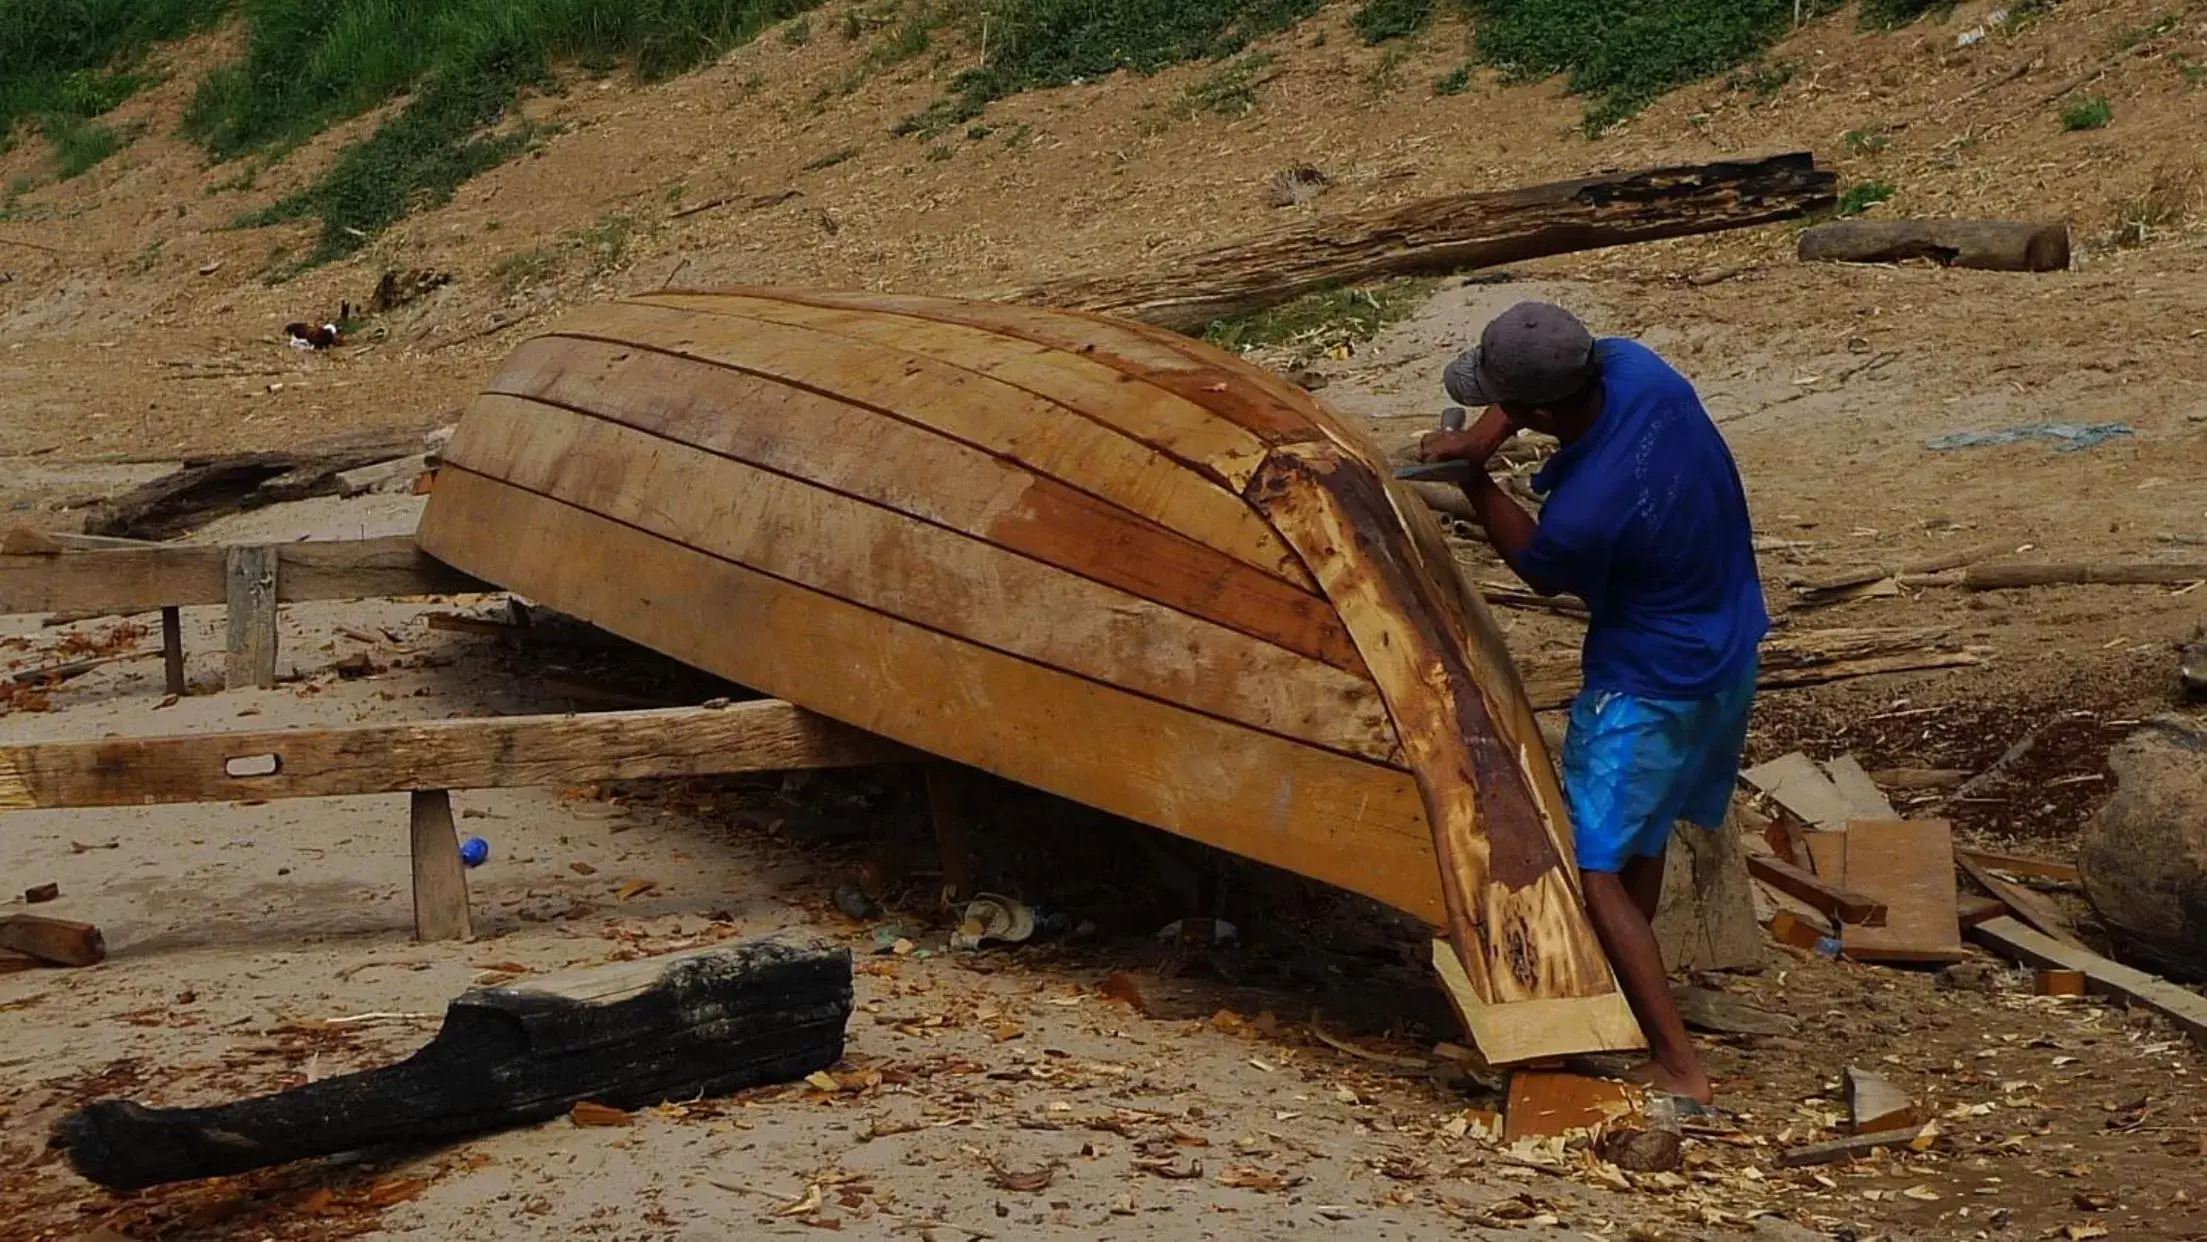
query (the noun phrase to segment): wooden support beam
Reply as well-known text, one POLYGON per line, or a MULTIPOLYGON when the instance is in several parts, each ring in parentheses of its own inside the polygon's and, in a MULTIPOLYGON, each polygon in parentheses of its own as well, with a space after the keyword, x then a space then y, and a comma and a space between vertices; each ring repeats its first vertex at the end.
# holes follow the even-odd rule
MULTIPOLYGON (((67 549, 57 555, 0 555, 0 615, 30 613, 127 614, 169 607, 227 604, 227 549, 221 546, 157 545, 86 550, 67 549)), ((361 540, 313 541, 275 545, 279 564, 277 603, 317 600, 460 594, 498 590, 433 560, 419 550, 410 536, 361 540)))
POLYGON ((2015 875, 2031 876, 2072 885, 2082 885, 2081 871, 2076 865, 2037 857, 1965 847, 1956 847, 1957 859, 1965 859, 1982 867, 2015 875))
POLYGON ((2089 563, 2013 563, 1971 566, 1965 573, 1961 583, 1967 590, 1978 591, 2057 585, 2182 585, 2207 580, 2207 562, 2115 562, 2089 563))
POLYGON ((77 741, 0 746, 0 810, 230 801, 537 785, 568 786, 604 781, 909 762, 914 752, 776 699, 729 706, 577 715, 463 719, 383 725, 77 741))
POLYGON ((1883 923, 1886 914, 1884 906, 1870 897, 1827 882, 1797 867, 1770 856, 1750 854, 1746 859, 1750 872, 1762 882, 1846 923, 1873 926, 1883 923))
POLYGON ((2075 949, 2083 950, 2087 948, 2076 936, 2058 907, 2048 898, 2028 888, 2002 878, 1968 852, 1957 851, 1955 859, 1958 868, 2006 908, 2013 916, 2041 933, 2075 949))
POLYGON ((97 925, 31 914, 13 914, 0 918, 0 948, 23 954, 45 964, 78 967, 97 964, 106 957, 104 938, 97 925))
POLYGON ((277 647, 276 617, 279 570, 278 549, 272 545, 230 547, 225 550, 225 577, 228 614, 228 641, 225 685, 232 689, 248 686, 267 688, 275 684, 277 647))
POLYGON ((955 765, 937 762, 923 765, 923 779, 943 873, 943 897, 946 902, 962 901, 975 896, 972 859, 968 842, 965 793, 967 784, 964 772, 955 765))
POLYGON ((300 1159, 399 1144, 418 1148, 498 1128, 548 1121, 584 1103, 622 1110, 797 1080, 840 1060, 853 1001, 850 952, 842 948, 768 940, 683 955, 609 964, 465 993, 449 1003, 443 1026, 428 1045, 396 1064, 322 1079, 282 1092, 201 1108, 152 1108, 127 1100, 101 1100, 62 1118, 52 1136, 78 1174, 111 1189, 125 1190, 182 1180, 229 1175, 300 1159))
POLYGON ((2089 951, 2071 947, 2035 931, 2013 918, 1995 918, 1967 929, 1969 937, 1978 944, 2021 964, 2043 968, 2082 971, 2089 992, 2160 1012, 2185 1031, 2196 1042, 2207 1047, 2207 998, 2146 972, 2127 967, 2089 951))
POLYGON ((180 696, 187 692, 185 658, 181 630, 180 607, 168 606, 161 609, 161 623, 164 663, 165 694, 180 696))
POLYGON ((416 940, 424 942, 472 939, 473 933, 464 865, 461 860, 449 793, 443 790, 413 790, 410 809, 410 847, 416 940))

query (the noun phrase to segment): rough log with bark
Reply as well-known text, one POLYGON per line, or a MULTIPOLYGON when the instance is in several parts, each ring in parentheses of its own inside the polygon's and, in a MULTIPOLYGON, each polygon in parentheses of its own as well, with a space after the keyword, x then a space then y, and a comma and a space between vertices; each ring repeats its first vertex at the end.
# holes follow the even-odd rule
POLYGON ((291 1090, 212 1107, 158 1109, 123 1100, 100 1101, 61 1119, 53 1137, 79 1174, 114 1190, 230 1174, 290 1161, 396 1143, 425 1143, 554 1118, 583 1102, 625 1109, 797 1079, 840 1060, 853 999, 849 951, 761 941, 680 957, 617 963, 511 986, 470 991, 451 1002, 438 1036, 411 1057, 387 1067, 334 1077, 291 1090))
POLYGON ((1336 217, 1181 257, 1150 273, 1079 276, 995 295, 1000 300, 1106 312, 1183 331, 1198 330, 1217 319, 1251 313, 1325 288, 1390 277, 1439 274, 1627 243, 1713 232, 1795 218, 1834 203, 1835 174, 1817 169, 1810 153, 1794 153, 1747 161, 1659 168, 1501 191, 1450 195, 1336 217))
POLYGON ((1839 220, 1804 230, 1796 247, 1799 260, 1868 263, 1889 263, 1926 258, 1941 265, 1998 271, 2039 272, 2066 270, 2070 261, 2070 238, 2066 223, 1974 220, 1839 220))

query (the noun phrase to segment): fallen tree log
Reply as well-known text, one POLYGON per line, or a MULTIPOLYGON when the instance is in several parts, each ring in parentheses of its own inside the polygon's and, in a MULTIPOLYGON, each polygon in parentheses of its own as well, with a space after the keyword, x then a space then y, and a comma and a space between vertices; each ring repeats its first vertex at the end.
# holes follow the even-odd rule
POLYGON ((442 1029, 427 1046, 395 1065, 326 1079, 290 1090, 212 1107, 157 1109, 122 1100, 99 1101, 60 1119, 52 1136, 78 1174, 114 1190, 231 1174, 290 1161, 396 1143, 425 1143, 551 1119, 584 1102, 624 1109, 798 1079, 840 1060, 853 997, 848 950, 761 941, 681 957, 618 963, 503 987, 468 991, 449 1004, 442 1029))
POLYGON ((1995 271, 2038 272, 2066 270, 2070 261, 2070 240, 2067 224, 1977 220, 1839 220, 1805 229, 1797 244, 1797 257, 1803 261, 1889 263, 1925 258, 1942 265, 1995 271))
POLYGON ((1835 202, 1836 175, 1816 168, 1811 154, 1793 153, 1756 160, 1658 168, 1502 191, 1456 194, 1353 213, 1178 257, 1152 272, 1088 274, 994 294, 996 300, 1105 312, 1182 331, 1199 330, 1214 320, 1248 314, 1321 289, 1391 277, 1439 274, 1627 243, 1715 232, 1796 218, 1835 202))
POLYGON ((2126 562, 1971 565, 1962 578, 1963 587, 1976 591, 2055 585, 2182 585, 2207 580, 2207 562, 2126 562))

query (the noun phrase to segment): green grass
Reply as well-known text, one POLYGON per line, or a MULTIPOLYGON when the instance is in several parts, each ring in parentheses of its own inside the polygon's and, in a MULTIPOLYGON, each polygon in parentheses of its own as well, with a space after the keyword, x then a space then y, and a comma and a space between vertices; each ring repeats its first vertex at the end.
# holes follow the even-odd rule
POLYGON ((406 96, 409 102, 366 139, 346 149, 318 182, 249 219, 250 224, 316 217, 323 227, 310 263, 344 256, 412 210, 446 201, 465 180, 528 149, 537 135, 506 120, 522 91, 553 85, 552 67, 565 61, 604 69, 626 62, 644 79, 658 79, 696 66, 815 6, 817 0, 476 0, 238 0, 248 33, 244 57, 204 78, 185 117, 185 131, 219 159, 289 147, 336 122, 406 96))
POLYGON ((1836 214, 1840 216, 1854 216, 1862 214, 1874 205, 1888 201, 1896 195, 1898 189, 1889 183, 1878 181, 1865 181, 1850 186, 1840 195, 1836 208, 1836 214))
POLYGON ((1726 84, 1731 90, 1751 92, 1759 99, 1774 98, 1784 86, 1791 81, 1798 69, 1798 62, 1790 59, 1756 64, 1737 71, 1727 77, 1726 84))
POLYGON ((1366 0, 1351 18, 1352 25, 1367 44, 1375 44, 1416 34, 1426 26, 1434 14, 1437 0, 1366 0))
POLYGON ((1473 66, 1468 62, 1435 79, 1434 93, 1439 96, 1451 96, 1463 94, 1468 91, 1471 85, 1473 66))
POLYGON ((1256 109, 1259 89, 1273 76, 1267 72, 1278 62, 1278 56, 1270 53, 1253 53, 1235 59, 1209 72, 1186 88, 1174 108, 1174 115, 1185 118, 1201 111, 1232 119, 1243 116, 1256 109))
POLYGON ((59 114, 47 114, 40 119, 42 133, 51 145, 54 153, 54 175, 57 180, 68 180, 83 174, 137 137, 143 130, 143 124, 118 125, 59 114))
POLYGON ((25 119, 53 117, 88 121, 113 109, 149 79, 138 70, 146 53, 156 45, 211 26, 231 8, 231 0, 0 0, 0 146, 25 119))
MULTIPOLYGON (((899 124, 895 132, 929 138, 979 117, 991 102, 1025 91, 1099 79, 1124 69, 1148 75, 1190 61, 1223 61, 1244 51, 1253 40, 1287 29, 1320 9, 1323 0, 1015 0, 987 7, 988 62, 953 77, 948 95, 899 124)), ((983 17, 980 5, 969 5, 960 18, 977 37, 983 17)))
POLYGON ((2117 50, 2127 50, 2149 40, 2166 35, 2178 29, 2182 23, 2181 17, 2175 14, 2168 14, 2147 25, 2123 30, 2117 38, 2117 50))
POLYGON ((1392 281, 1373 286, 1340 288, 1318 292, 1251 315, 1213 321, 1202 335, 1211 344, 1237 352, 1284 345, 1302 345, 1315 354, 1335 346, 1369 341, 1385 328, 1414 314, 1440 285, 1437 280, 1418 278, 1392 281))
POLYGON ((803 47, 810 42, 812 31, 809 16, 801 16, 784 27, 779 36, 781 42, 785 47, 796 48, 803 47))
POLYGON ((1885 150, 1890 143, 1884 126, 1852 130, 1843 135, 1842 142, 1843 149, 1849 157, 1863 157, 1877 154, 1885 150))
MULTIPOLYGON (((1754 59, 1791 28, 1795 8, 1790 0, 1472 0, 1478 56, 1515 81, 1531 81, 1565 74, 1569 90, 1590 97, 1583 128, 1595 135, 1672 89, 1720 74, 1754 59)), ((1805 14, 1820 15, 1833 7, 1830 0, 1816 0, 1804 7, 1805 14)))
POLYGON ((2111 105, 2105 97, 2092 97, 2075 101, 2062 107, 2059 114, 2061 125, 2065 131, 2080 131, 2095 130, 2106 127, 2112 119, 2111 105))
POLYGON ((2197 87, 2207 84, 2207 64, 2198 63, 2183 53, 2170 53, 2169 60, 2189 87, 2197 87))

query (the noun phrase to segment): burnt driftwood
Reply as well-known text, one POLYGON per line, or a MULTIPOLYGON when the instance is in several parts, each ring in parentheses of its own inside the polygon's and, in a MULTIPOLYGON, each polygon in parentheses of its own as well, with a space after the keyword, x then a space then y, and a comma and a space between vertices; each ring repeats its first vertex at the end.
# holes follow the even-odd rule
POLYGON ((1628 243, 1712 232, 1796 218, 1835 202, 1835 173, 1817 168, 1810 153, 1795 153, 1754 160, 1659 168, 1514 189, 1448 195, 1339 216, 1176 258, 1152 273, 1083 275, 995 295, 1000 300, 1105 312, 1183 331, 1202 328, 1213 320, 1255 312, 1318 290, 1388 277, 1434 275, 1628 243))
POLYGON ((2065 271, 2070 264, 2070 235, 2065 223, 1975 220, 1913 219, 1884 221, 1850 220, 1828 222, 1803 231, 1796 248, 1801 261, 1889 263, 1925 258, 1943 266, 2014 272, 2065 271))
POLYGON ((341 473, 421 453, 419 437, 377 434, 342 438, 289 450, 189 458, 175 471, 103 501, 91 512, 85 527, 87 534, 153 540, 170 539, 227 514, 320 495, 337 495, 342 489, 341 473))
POLYGON ((53 1136, 78 1174, 116 1190, 236 1173, 294 1160, 395 1144, 424 1143, 551 1119, 586 1101, 622 1109, 794 1080, 840 1060, 853 994, 848 950, 762 941, 671 959, 618 963, 513 986, 469 991, 449 1004, 442 1029, 427 1046, 395 1065, 323 1080, 296 1089, 206 1108, 154 1109, 126 1100, 100 1101, 61 1119, 53 1136))

